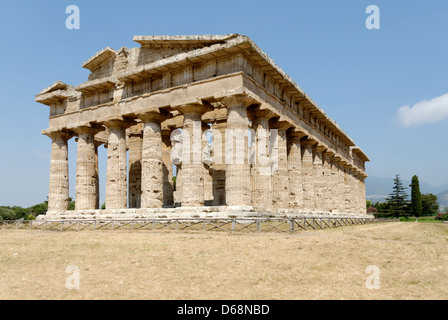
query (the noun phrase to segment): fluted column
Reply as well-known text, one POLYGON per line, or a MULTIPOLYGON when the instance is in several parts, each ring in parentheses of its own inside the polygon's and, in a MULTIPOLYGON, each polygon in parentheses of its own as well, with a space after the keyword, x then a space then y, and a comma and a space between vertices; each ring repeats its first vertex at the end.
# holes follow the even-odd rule
POLYGON ((221 120, 219 121, 215 121, 212 126, 213 134, 213 139, 212 144, 214 159, 212 175, 213 183, 213 205, 217 206, 226 205, 226 194, 225 190, 226 180, 226 167, 224 159, 225 151, 225 131, 227 127, 227 123, 226 120, 221 120))
POLYGON ((227 206, 251 206, 251 183, 250 168, 248 156, 248 132, 249 124, 247 112, 247 108, 253 101, 244 95, 236 95, 223 98, 221 101, 228 109, 227 120, 227 127, 225 139, 226 153, 226 198, 227 206))
POLYGON ((317 211, 325 211, 325 203, 324 194, 325 184, 324 169, 323 152, 326 148, 322 146, 315 146, 313 149, 314 153, 313 158, 314 176, 315 182, 315 205, 317 211))
POLYGON ((176 106, 176 109, 180 111, 184 116, 182 139, 183 140, 182 157, 182 207, 199 207, 204 206, 204 177, 205 171, 202 156, 202 114, 208 110, 209 108, 199 103, 192 103, 190 104, 176 106))
POLYGON ((288 166, 289 188, 289 207, 293 209, 299 210, 303 209, 303 182, 302 171, 301 140, 306 134, 299 131, 294 131, 289 135, 288 144, 288 166))
POLYGON ((301 141, 302 151, 302 167, 303 189, 303 206, 304 210, 310 211, 314 211, 316 207, 315 200, 315 189, 314 182, 315 184, 314 175, 313 158, 313 154, 312 147, 318 142, 311 139, 305 139, 301 141))
POLYGON ((171 132, 170 130, 162 130, 162 151, 163 173, 163 206, 167 206, 169 207, 174 205, 174 195, 173 174, 173 165, 171 161, 171 142, 170 138, 171 132))
POLYGON ((127 149, 126 142, 126 134, 125 130, 127 125, 124 121, 116 120, 105 123, 109 130, 107 160, 106 200, 106 209, 123 209, 127 208, 127 160, 126 153, 127 149))
POLYGON ((344 167, 345 174, 344 175, 345 190, 344 194, 345 212, 348 213, 353 213, 352 209, 353 205, 352 192, 353 186, 351 173, 352 167, 350 164, 345 164, 344 167))
POLYGON ((96 209, 97 201, 98 183, 97 158, 97 148, 95 145, 94 136, 98 131, 90 127, 79 127, 73 130, 78 134, 77 162, 76 175, 76 187, 75 210, 92 210, 96 209))
POLYGON ((332 157, 332 167, 331 171, 332 175, 332 187, 333 199, 334 211, 339 212, 337 213, 342 213, 341 203, 341 187, 343 183, 343 181, 341 182, 340 166, 340 162, 341 158, 339 156, 336 156, 332 157))
POLYGON ((68 152, 68 141, 72 135, 68 133, 56 131, 58 132, 52 132, 47 134, 52 140, 49 188, 48 205, 48 210, 47 214, 51 214, 53 212, 62 212, 68 210, 69 202, 69 175, 68 152))
POLYGON ((361 214, 367 214, 366 207, 366 195, 365 184, 365 180, 367 176, 365 173, 362 173, 360 179, 360 206, 361 214))
POLYGON ((335 211, 334 203, 333 190, 332 167, 331 158, 334 153, 327 149, 323 154, 323 211, 331 212, 335 211))
POLYGON ((255 112, 251 112, 252 126, 254 130, 255 136, 253 140, 255 144, 255 154, 253 170, 252 206, 256 209, 258 208, 266 210, 272 207, 272 176, 270 154, 270 134, 269 119, 273 117, 273 113, 267 110, 259 110, 255 112))
POLYGON ((99 147, 104 144, 104 142, 94 141, 95 149, 95 168, 96 188, 96 200, 95 209, 99 209, 100 207, 100 191, 99 172, 99 168, 98 149, 99 147))
POLYGON ((128 202, 130 208, 141 208, 141 186, 142 164, 143 135, 143 131, 132 131, 129 135, 129 174, 128 172, 129 186, 128 202))
POLYGON ((163 207, 164 195, 163 191, 164 187, 163 156, 163 148, 161 122, 167 117, 158 112, 151 112, 149 113, 140 114, 139 117, 144 123, 142 153, 142 181, 141 208, 159 208, 163 207))
POLYGON ((273 151, 273 155, 274 154, 278 155, 276 163, 276 170, 273 172, 272 179, 273 207, 278 208, 288 208, 290 199, 289 190, 288 165, 287 146, 287 135, 286 131, 291 125, 287 123, 283 122, 273 122, 271 127, 277 129, 277 136, 275 141, 271 141, 272 147, 278 149, 273 151))

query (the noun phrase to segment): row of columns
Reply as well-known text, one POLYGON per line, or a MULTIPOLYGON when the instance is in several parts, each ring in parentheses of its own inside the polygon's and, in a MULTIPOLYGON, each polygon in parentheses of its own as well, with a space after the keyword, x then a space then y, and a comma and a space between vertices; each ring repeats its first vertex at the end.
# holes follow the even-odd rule
MULTIPOLYGON (((219 189, 225 188, 225 199, 218 199, 219 203, 229 206, 252 206, 256 209, 277 208, 290 208, 308 211, 332 211, 356 213, 365 213, 363 175, 356 176, 350 165, 313 140, 305 137, 305 133, 295 130, 289 123, 280 121, 269 110, 247 110, 252 101, 244 95, 222 97, 221 102, 228 108, 227 121, 216 126, 221 132, 225 129, 248 131, 250 118, 256 134, 254 142, 259 149, 255 165, 251 165, 248 158, 249 140, 244 141, 244 159, 235 159, 227 164, 214 166, 215 175, 213 179, 215 198, 223 194, 219 189), (277 168, 272 172, 269 152, 264 150, 274 150, 278 155, 277 168), (278 138, 275 146, 269 139, 269 129, 278 129, 278 138)), ((103 124, 109 129, 107 148, 106 209, 124 209, 128 206, 139 208, 159 208, 174 204, 173 193, 170 132, 162 132, 161 123, 170 115, 161 110, 138 115, 143 124, 143 133, 131 133, 129 137, 129 194, 126 152, 126 130, 131 124, 121 120, 109 121, 103 124)), ((76 210, 90 210, 99 208, 98 157, 98 144, 94 139, 99 127, 81 127, 74 130, 78 137, 78 145, 76 183, 76 210)), ((60 212, 68 209, 68 153, 67 142, 73 135, 68 132, 55 132, 48 134, 52 139, 49 204, 48 212, 60 212)), ((190 139, 191 161, 183 162, 181 172, 182 206, 193 207, 204 206, 204 184, 208 173, 202 162, 192 161, 196 158, 201 159, 202 155, 194 153, 202 148, 192 145, 203 139, 190 139)), ((202 114, 211 109, 201 103, 189 103, 173 107, 184 115, 183 129, 192 135, 196 132, 202 132, 202 114)), ((236 156, 237 143, 234 139, 226 153, 236 156)))

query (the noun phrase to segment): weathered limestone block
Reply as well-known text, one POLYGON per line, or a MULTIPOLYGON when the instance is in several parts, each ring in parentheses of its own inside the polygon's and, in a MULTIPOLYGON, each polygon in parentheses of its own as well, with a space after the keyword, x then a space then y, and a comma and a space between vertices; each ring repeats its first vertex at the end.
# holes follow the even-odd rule
POLYGON ((98 131, 95 129, 88 127, 80 127, 74 129, 78 136, 77 160, 76 177, 76 193, 75 204, 76 210, 95 210, 98 202, 97 193, 99 189, 98 184, 99 181, 98 176, 98 166, 96 162, 98 158, 97 153, 97 148, 94 141, 94 136, 98 131))
POLYGON ((69 176, 68 153, 68 141, 71 137, 71 134, 64 132, 60 132, 56 132, 46 133, 52 139, 51 154, 50 177, 48 203, 48 215, 52 212, 59 212, 67 210, 69 205, 69 176))
POLYGON ((109 130, 107 160, 106 195, 106 209, 120 209, 127 208, 127 172, 126 139, 126 128, 127 124, 123 121, 116 120, 118 121, 110 121, 105 124, 109 130))

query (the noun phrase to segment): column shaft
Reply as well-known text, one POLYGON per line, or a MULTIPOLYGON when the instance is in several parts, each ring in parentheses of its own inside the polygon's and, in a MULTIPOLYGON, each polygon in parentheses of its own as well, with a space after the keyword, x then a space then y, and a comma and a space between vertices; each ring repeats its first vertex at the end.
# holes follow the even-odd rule
POLYGON ((130 208, 141 208, 141 186, 142 164, 143 135, 142 133, 132 133, 129 137, 129 189, 129 197, 128 202, 130 208))
POLYGON ((248 126, 247 107, 239 98, 231 99, 227 104, 228 109, 227 126, 225 141, 226 147, 226 201, 228 206, 251 206, 251 201, 250 166, 248 160, 248 126))
POLYGON ((258 117, 254 117, 253 122, 253 126, 255 133, 256 154, 253 174, 254 186, 253 191, 252 204, 254 207, 266 210, 272 207, 272 177, 270 157, 269 146, 270 131, 269 130, 269 119, 261 115, 258 117))
POLYGON ((76 210, 92 210, 96 209, 97 202, 98 181, 97 162, 97 150, 94 141, 94 136, 95 132, 90 128, 80 128, 76 129, 78 134, 77 162, 76 175, 76 193, 75 206, 76 210))
POLYGON ((288 151, 289 149, 288 158, 288 166, 289 188, 289 207, 293 209, 299 210, 303 209, 303 189, 302 166, 301 146, 300 139, 305 135, 297 132, 290 136, 288 143, 289 144, 288 151))
POLYGON ((315 146, 313 152, 314 150, 313 159, 314 177, 315 183, 314 181, 315 191, 314 195, 315 199, 315 207, 317 211, 325 211, 325 203, 324 196, 325 180, 323 166, 324 164, 322 152, 324 148, 320 146, 315 146))
POLYGON ((126 136, 124 123, 120 121, 114 121, 107 124, 109 131, 107 159, 107 169, 106 192, 106 209, 123 209, 127 208, 127 177, 126 136))
POLYGON ((191 207, 197 207, 204 206, 204 166, 202 162, 202 130, 201 113, 192 113, 188 112, 184 114, 183 133, 183 139, 182 166, 182 206, 191 207))
POLYGON ((315 182, 314 178, 313 155, 312 147, 316 142, 312 140, 303 140, 301 146, 302 144, 302 167, 303 189, 303 206, 304 210, 310 211, 314 211, 316 207, 315 204, 315 188, 314 184, 315 182))
POLYGON ((62 212, 67 210, 69 205, 69 176, 68 153, 68 139, 71 137, 58 131, 49 136, 52 138, 50 173, 49 189, 48 204, 48 214, 52 212, 62 212))
POLYGON ((165 129, 162 133, 162 151, 163 173, 163 206, 174 206, 174 196, 173 175, 173 166, 171 160, 171 142, 170 137, 171 131, 165 129))
POLYGON ((159 120, 149 116, 141 118, 144 120, 142 159, 142 187, 141 204, 142 208, 161 208, 163 205, 163 189, 164 185, 163 168, 163 153, 162 136, 160 120, 159 120))
POLYGON ((273 174, 272 179, 273 202, 273 206, 277 208, 289 208, 289 193, 288 189, 289 185, 288 170, 287 147, 287 143, 286 128, 278 128, 277 140, 274 144, 274 148, 278 149, 273 153, 278 154, 277 169, 273 174))

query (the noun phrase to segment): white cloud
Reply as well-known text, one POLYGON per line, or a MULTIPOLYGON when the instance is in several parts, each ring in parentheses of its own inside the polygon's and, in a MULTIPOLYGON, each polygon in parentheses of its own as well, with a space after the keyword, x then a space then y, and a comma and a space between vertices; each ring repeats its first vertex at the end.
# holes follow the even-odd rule
POLYGON ((397 113, 398 121, 403 125, 407 127, 416 126, 430 123, 434 123, 442 120, 448 118, 448 93, 443 95, 429 100, 420 101, 411 107, 408 105, 400 107, 397 113))

